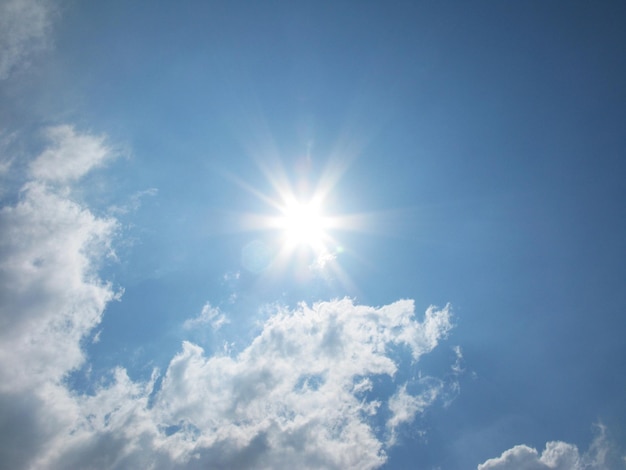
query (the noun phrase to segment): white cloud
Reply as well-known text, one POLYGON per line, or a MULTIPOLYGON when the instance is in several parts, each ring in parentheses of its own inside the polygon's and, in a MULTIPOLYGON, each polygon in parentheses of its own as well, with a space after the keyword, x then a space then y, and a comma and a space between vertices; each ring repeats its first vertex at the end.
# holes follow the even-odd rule
POLYGON ((574 470, 581 468, 579 453, 577 447, 563 442, 548 442, 544 451, 540 455, 536 450, 525 445, 518 445, 506 451, 498 458, 490 459, 483 464, 478 465, 479 470, 497 469, 536 470, 551 469, 574 470))
POLYGON ((455 362, 451 367, 452 372, 456 374, 461 374, 464 372, 463 361, 463 357, 462 350, 460 346, 456 345, 456 346, 452 347, 456 357, 456 361, 455 362))
POLYGON ((605 426, 600 423, 597 427, 597 434, 588 451, 582 454, 575 445, 559 441, 548 442, 541 454, 535 449, 525 445, 518 445, 502 453, 500 457, 490 459, 483 463, 478 465, 478 470, 600 470, 626 468, 619 463, 620 457, 616 454, 616 450, 608 440, 605 426))
MULTIPOLYGON (((258 337, 236 357, 222 356, 207 357, 200 347, 187 342, 170 364, 155 402, 155 411, 162 426, 176 426, 181 429, 168 439, 167 447, 184 454, 171 457, 190 459, 200 449, 213 459, 228 461, 233 456, 246 451, 252 468, 280 468, 297 463, 298 468, 376 468, 385 461, 385 446, 375 434, 368 418, 382 406, 378 400, 367 401, 362 394, 372 386, 366 376, 382 374, 393 377, 398 366, 388 349, 393 344, 405 344, 416 358, 430 351, 449 329, 449 309, 429 309, 424 323, 415 321, 413 301, 400 301, 379 309, 356 305, 349 299, 302 306, 294 311, 278 310, 267 321, 258 337), (430 328, 435 318, 440 328, 430 328)), ((406 403, 390 400, 394 414, 409 413, 413 416, 431 401, 423 397, 411 397, 404 386, 402 395, 406 403)))
POLYGON ((185 321, 182 328, 189 330, 209 324, 214 330, 218 330, 223 325, 230 322, 218 307, 213 307, 207 302, 203 307, 200 314, 196 317, 185 321))
MULTIPOLYGON (((117 229, 116 220, 97 217, 86 208, 68 198, 66 191, 50 187, 35 177, 22 187, 17 203, 0 209, 0 405, 3 415, 0 425, 0 455, 7 468, 41 467, 35 461, 65 438, 58 431, 69 429, 80 415, 74 398, 63 385, 65 375, 82 364, 85 358, 79 342, 100 322, 106 304, 117 296, 111 286, 98 278, 97 269, 101 259, 111 251, 111 240, 117 229)), ((55 160, 49 149, 46 158, 55 160)))
POLYGON ((327 264, 333 262, 336 258, 336 254, 331 253, 326 250, 322 250, 316 257, 313 262, 309 266, 310 271, 323 271, 327 264))
POLYGON ((111 251, 110 241, 117 228, 115 220, 96 217, 87 209, 35 179, 24 186, 18 204, 0 209, 0 226, 2 233, 0 241, 0 362, 0 390, 13 390, 32 385, 33 381, 58 380, 68 371, 80 365, 83 359, 79 344, 80 339, 99 322, 106 303, 116 297, 110 285, 99 280, 96 273, 99 260, 111 251))
POLYGON ((108 208, 109 213, 117 216, 126 214, 137 211, 141 207, 142 203, 142 199, 146 197, 155 197, 158 193, 158 188, 150 188, 148 189, 139 191, 131 195, 126 202, 122 205, 114 205, 108 208))
POLYGON ((236 272, 228 272, 223 275, 223 280, 226 282, 235 280, 235 281, 240 279, 240 272, 238 271, 234 271, 236 272))
POLYGON ((389 400, 389 409, 392 413, 387 422, 387 427, 391 433, 388 442, 391 444, 395 443, 396 437, 396 429, 402 424, 409 423, 413 421, 417 413, 421 413, 428 407, 432 405, 443 388, 443 384, 439 381, 429 384, 421 393, 414 395, 408 393, 406 384, 401 387, 389 400))
POLYGON ((44 150, 30 165, 31 176, 38 181, 54 183, 67 183, 79 179, 95 167, 101 166, 104 162, 114 156, 110 149, 106 146, 104 137, 78 133, 69 125, 61 125, 54 127, 48 128, 45 133, 50 143, 49 147, 44 150))
MULTIPOLYGON (((204 468, 209 464, 214 468, 377 468, 385 462, 388 444, 375 434, 371 418, 387 406, 396 417, 395 426, 407 421, 431 403, 432 399, 411 395, 403 385, 390 401, 365 397, 372 388, 371 376, 381 374, 393 376, 397 367, 394 357, 388 353, 388 346, 398 341, 406 327, 420 334, 426 325, 413 318, 413 302, 401 301, 379 309, 356 305, 347 299, 300 307, 294 311, 279 310, 267 320, 261 332, 246 349, 234 357, 223 355, 206 356, 202 348, 187 341, 169 365, 159 388, 155 390, 157 375, 144 384, 131 381, 123 369, 115 370, 112 384, 101 388, 93 395, 75 395, 58 383, 47 382, 27 396, 32 415, 31 423, 17 427, 36 436, 38 452, 13 456, 14 467, 77 468, 93 465, 104 468, 204 468), (398 325, 409 316, 410 324, 387 331, 387 325, 398 325)), ((405 343, 417 357, 428 352, 447 332, 445 326, 428 342, 405 343)), ((431 316, 449 317, 449 311, 430 309, 431 316)))
MULTIPOLYGON (((15 157, 9 155, 9 150, 11 145, 16 137, 16 132, 9 133, 0 130, 0 177, 3 177, 8 174, 10 169, 13 164, 15 157)), ((5 191, 0 190, 0 195, 5 191)))
POLYGON ((27 64, 33 54, 48 47, 53 10, 49 2, 45 0, 5 0, 0 3, 0 79, 6 79, 15 68, 27 64))

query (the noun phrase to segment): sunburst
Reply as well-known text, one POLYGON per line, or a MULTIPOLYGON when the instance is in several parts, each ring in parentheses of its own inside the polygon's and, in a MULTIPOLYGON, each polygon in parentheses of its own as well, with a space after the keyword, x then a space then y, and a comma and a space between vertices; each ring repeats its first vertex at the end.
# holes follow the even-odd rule
POLYGON ((324 211, 320 202, 315 200, 307 201, 301 201, 294 199, 290 199, 281 209, 282 215, 278 217, 277 224, 282 233, 284 241, 288 248, 307 247, 312 249, 317 252, 323 251, 329 238, 327 231, 329 227, 329 219, 324 215, 324 211))

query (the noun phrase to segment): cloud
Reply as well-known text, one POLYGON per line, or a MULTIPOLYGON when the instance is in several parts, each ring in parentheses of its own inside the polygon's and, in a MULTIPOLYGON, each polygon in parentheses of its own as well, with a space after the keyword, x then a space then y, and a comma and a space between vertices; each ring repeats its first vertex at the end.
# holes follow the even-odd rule
POLYGON ((155 197, 158 193, 158 188, 149 188, 149 189, 138 191, 131 195, 126 202, 122 205, 114 205, 108 208, 108 212, 113 215, 118 216, 128 214, 128 213, 137 211, 142 205, 142 200, 146 197, 155 197))
MULTIPOLYGON (((118 227, 114 219, 97 217, 86 208, 68 198, 64 192, 53 188, 40 179, 34 178, 23 186, 17 204, 0 209, 0 299, 0 391, 15 391, 50 380, 57 381, 68 371, 80 366, 84 358, 79 344, 82 337, 98 324, 106 304, 117 296, 111 286, 97 277, 97 270, 100 260, 111 252, 111 241, 118 227)), ((44 168, 46 161, 61 161, 64 154, 72 155, 86 147, 82 144, 91 136, 77 137, 47 150, 32 163, 35 168, 44 168), (78 149, 67 149, 73 143, 78 143, 78 149)), ((83 172, 87 171, 89 162, 96 164, 95 160, 83 159, 83 172)), ((105 151, 91 145, 87 147, 99 155, 105 151)))
POLYGON ((412 422, 416 414, 422 412, 428 407, 432 405, 443 388, 443 384, 439 381, 435 381, 426 387, 422 393, 415 395, 408 393, 406 384, 401 387, 389 400, 388 405, 391 415, 386 424, 391 433, 387 443, 391 444, 396 443, 396 429, 403 424, 412 422))
POLYGON ((398 364, 389 351, 391 346, 402 344, 408 346, 415 359, 432 350, 450 328, 449 309, 428 309, 424 323, 415 320, 413 301, 400 301, 379 309, 356 305, 349 298, 310 306, 302 305, 294 311, 279 309, 268 319, 259 335, 238 356, 206 356, 199 346, 186 342, 182 351, 171 361, 155 400, 154 409, 161 426, 176 430, 166 441, 166 447, 177 452, 170 457, 190 461, 196 451, 212 461, 224 462, 225 469, 233 465, 231 459, 246 452, 247 466, 255 468, 280 468, 296 464, 300 468, 376 468, 385 461, 385 445, 376 435, 369 420, 382 407, 391 407, 396 420, 394 426, 407 421, 429 404, 429 400, 408 395, 405 387, 401 388, 402 400, 392 399, 387 404, 365 397, 372 384, 365 377, 380 375, 394 377, 398 364), (433 321, 440 328, 432 328, 433 321))
MULTIPOLYGON (((49 186, 37 171, 22 188, 16 203, 0 209, 0 386, 0 408, 2 415, 0 422, 0 454, 6 468, 22 468, 31 466, 36 459, 62 438, 57 432, 69 428, 79 415, 75 400, 63 384, 65 375, 85 362, 81 341, 100 321, 107 303, 118 297, 112 286, 98 278, 97 271, 100 263, 111 251, 111 243, 118 226, 114 219, 96 217, 89 209, 70 199, 65 190, 49 186)), ((54 152, 72 155, 79 149, 67 150, 72 141, 66 141, 63 146, 53 146, 38 158, 50 161, 62 160, 54 152)), ((83 159, 82 173, 88 170, 90 159, 83 159)), ((85 135, 72 142, 88 141, 91 136, 85 135)), ((44 167, 37 158, 32 164, 37 168, 44 167)), ((101 155, 104 150, 87 146, 101 155)))
POLYGON ((313 262, 309 265, 309 269, 313 271, 323 271, 327 264, 332 262, 336 259, 337 255, 329 252, 326 250, 322 250, 316 257, 313 262))
POLYGON ((100 166, 107 160, 114 156, 113 152, 106 146, 104 137, 77 133, 71 125, 62 125, 48 128, 45 133, 50 143, 49 147, 42 152, 30 165, 30 172, 32 177, 39 181, 51 183, 66 183, 77 180, 94 168, 100 166))
MULTIPOLYGON (((393 376, 398 366, 387 349, 392 343, 405 342, 399 329, 387 330, 386 324, 399 325, 409 316, 408 328, 420 333, 426 324, 413 318, 412 301, 400 301, 380 309, 356 305, 347 299, 275 312, 266 322, 261 332, 246 349, 234 357, 224 355, 206 356, 201 347, 185 341, 181 350, 171 361, 158 388, 156 374, 146 383, 133 382, 122 367, 115 370, 111 384, 98 390, 92 395, 75 395, 59 384, 46 384, 28 399, 30 421, 18 428, 41 449, 28 459, 25 451, 13 459, 14 469, 32 465, 48 468, 83 468, 91 464, 101 468, 206 468, 266 468, 377 468, 385 462, 387 445, 376 434, 370 418, 387 406, 395 417, 394 426, 409 421, 431 401, 410 395, 405 385, 386 403, 366 397, 372 386, 370 376, 382 375, 393 376)), ((430 342, 414 341, 415 356, 427 353, 447 332, 443 327, 430 342)), ((448 317, 448 310, 431 310, 432 315, 448 317)), ((17 398, 4 395, 10 402, 17 398)))
POLYGON ((548 442, 544 451, 540 455, 536 450, 525 445, 518 445, 504 452, 499 458, 490 459, 486 463, 477 466, 479 470, 498 469, 535 470, 550 469, 575 470, 581 468, 579 452, 576 446, 562 442, 548 442))
POLYGON ((27 64, 31 57, 36 53, 46 49, 49 45, 49 34, 53 17, 53 10, 49 2, 45 0, 6 0, 0 3, 0 79, 7 79, 16 68, 27 64))
MULTIPOLYGON (((9 149, 14 140, 15 140, 16 132, 10 133, 0 130, 0 177, 3 177, 8 174, 10 169, 13 164, 14 157, 9 156, 9 149)), ((0 197, 4 192, 4 190, 0 190, 0 197)))
POLYGON ((462 374, 465 370, 463 366, 464 359, 463 357, 462 350, 460 346, 457 345, 452 348, 454 352, 456 357, 456 361, 455 362, 451 367, 452 372, 456 374, 462 374))
POLYGON ((394 344, 405 344, 417 358, 431 350, 449 329, 449 309, 429 309, 426 322, 414 319, 413 301, 400 301, 378 309, 354 304, 350 299, 300 306, 296 310, 279 309, 267 320, 258 336, 236 356, 219 355, 207 356, 202 348, 186 341, 181 350, 171 361, 158 388, 156 375, 147 383, 132 382, 123 369, 116 370, 113 383, 91 396, 78 396, 70 405, 74 419, 57 431, 56 436, 66 436, 49 445, 49 450, 38 462, 48 468, 82 467, 95 460, 104 468, 204 468, 210 464, 212 468, 377 468, 385 462, 387 445, 374 431, 371 418, 385 407, 395 416, 394 427, 410 420, 432 402, 431 397, 437 392, 425 391, 423 396, 412 396, 404 385, 387 403, 367 396, 373 385, 369 377, 380 375, 393 377, 398 366, 388 348, 394 344), (441 329, 428 328, 436 317, 441 329))
POLYGON ((197 328, 207 324, 211 326, 212 329, 217 330, 225 324, 230 322, 218 307, 213 307, 207 302, 203 307, 200 314, 197 317, 184 321, 183 328, 188 330, 197 328))
POLYGON ((518 445, 502 453, 501 457, 490 459, 478 466, 478 470, 597 470, 625 468, 623 460, 617 453, 616 449, 608 439, 606 427, 599 423, 596 427, 597 434, 587 452, 581 453, 575 445, 559 441, 548 442, 540 455, 537 450, 525 445, 518 445))

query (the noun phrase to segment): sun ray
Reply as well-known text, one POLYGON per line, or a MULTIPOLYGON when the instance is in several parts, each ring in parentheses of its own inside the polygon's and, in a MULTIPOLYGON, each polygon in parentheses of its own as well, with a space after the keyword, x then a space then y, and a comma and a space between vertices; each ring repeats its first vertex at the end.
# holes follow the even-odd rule
MULTIPOLYGON (((270 253, 271 257, 262 270, 256 270, 259 282, 269 282, 282 280, 286 274, 298 283, 317 278, 325 279, 330 285, 341 286, 356 296, 358 289, 341 261, 347 255, 353 258, 357 254, 343 246, 348 241, 337 238, 343 233, 366 233, 371 230, 372 221, 369 214, 349 214, 341 212, 341 200, 337 191, 339 181, 356 156, 352 154, 331 157, 319 177, 312 180, 311 168, 300 169, 291 177, 275 153, 266 151, 265 158, 255 158, 255 162, 264 180, 262 186, 253 185, 234 175, 228 175, 230 179, 246 192, 265 204, 268 209, 241 215, 245 220, 236 225, 244 231, 256 232, 255 240, 260 240, 265 249, 264 253, 270 253), (269 193, 259 188, 271 188, 269 193)), ((310 159, 310 148, 306 158, 310 159)))

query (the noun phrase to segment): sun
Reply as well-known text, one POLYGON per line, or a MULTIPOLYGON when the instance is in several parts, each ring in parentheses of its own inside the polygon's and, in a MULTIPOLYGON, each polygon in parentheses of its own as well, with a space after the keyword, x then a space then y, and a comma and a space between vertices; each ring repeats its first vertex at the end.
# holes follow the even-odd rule
POLYGON ((328 225, 327 219, 323 213, 323 209, 320 203, 314 200, 304 202, 294 199, 290 199, 281 209, 281 216, 278 221, 278 226, 282 231, 285 242, 289 248, 304 247, 308 247, 318 251, 324 249, 325 241, 328 236, 326 232, 328 225))
POLYGON ((293 274, 298 282, 313 276, 320 276, 327 281, 355 288, 354 283, 342 268, 338 258, 353 255, 352 250, 345 246, 346 232, 365 231, 367 214, 351 214, 342 211, 342 199, 335 188, 345 168, 341 163, 328 164, 328 168, 322 170, 317 180, 310 179, 307 174, 302 174, 295 180, 286 172, 279 159, 268 158, 267 161, 257 161, 261 173, 265 176, 266 182, 261 185, 268 193, 232 174, 226 174, 230 179, 265 205, 265 209, 240 214, 233 222, 236 231, 255 233, 257 238, 249 242, 242 251, 244 268, 256 274, 267 270, 267 279, 286 273, 293 274))

